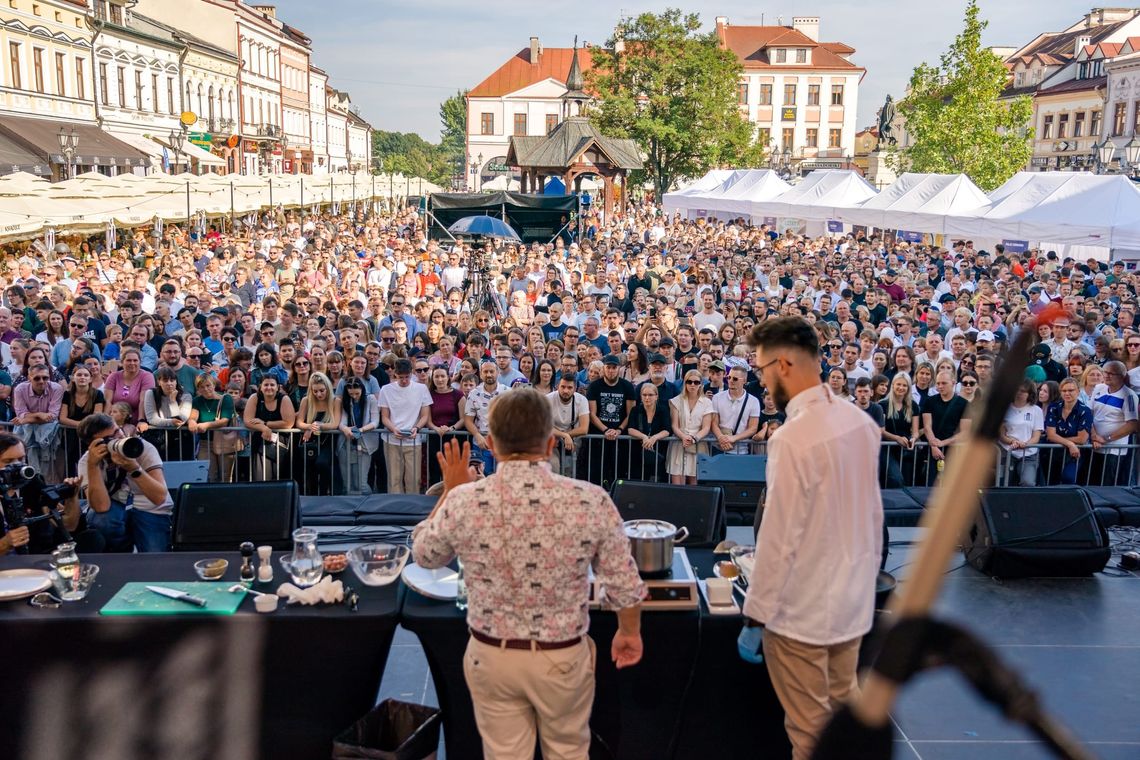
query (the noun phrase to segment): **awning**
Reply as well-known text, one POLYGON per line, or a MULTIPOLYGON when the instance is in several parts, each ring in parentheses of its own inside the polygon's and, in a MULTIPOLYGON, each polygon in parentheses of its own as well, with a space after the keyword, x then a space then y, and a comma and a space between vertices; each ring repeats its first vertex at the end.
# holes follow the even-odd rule
POLYGON ((21 172, 50 177, 52 172, 50 164, 41 157, 18 144, 0 133, 0 174, 6 175, 21 172))
POLYGON ((123 133, 114 136, 117 138, 146 154, 150 156, 152 165, 161 167, 163 164, 163 146, 145 136, 123 133))
POLYGON ((77 166, 147 167, 150 162, 150 156, 111 135, 92 124, 73 122, 63 122, 37 118, 5 115, 0 117, 0 134, 34 153, 43 161, 53 164, 63 164, 65 159, 60 150, 58 135, 62 128, 69 132, 74 128, 78 141, 78 149, 71 162, 77 166))
POLYGON ((180 148, 183 154, 189 156, 192 160, 196 161, 203 166, 227 166, 226 161, 188 140, 184 140, 180 148))

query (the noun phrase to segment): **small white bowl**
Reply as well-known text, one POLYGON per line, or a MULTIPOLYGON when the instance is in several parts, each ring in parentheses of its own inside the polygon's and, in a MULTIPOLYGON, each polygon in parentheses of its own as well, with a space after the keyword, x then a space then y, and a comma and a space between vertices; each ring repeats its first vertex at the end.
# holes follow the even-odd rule
POLYGON ((255 610, 260 613, 269 613, 274 611, 278 608, 279 597, 275 594, 259 594, 254 599, 255 610))

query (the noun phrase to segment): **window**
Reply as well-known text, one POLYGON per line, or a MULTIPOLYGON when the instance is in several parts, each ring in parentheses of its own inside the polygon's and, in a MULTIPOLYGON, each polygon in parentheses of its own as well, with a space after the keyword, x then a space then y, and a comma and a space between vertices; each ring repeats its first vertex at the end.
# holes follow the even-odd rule
POLYGON ((810 106, 818 106, 820 103, 820 85, 816 84, 808 84, 807 105, 810 106))
POLYGON ((1140 134, 1137 127, 1140 127, 1140 100, 1134 102, 1134 110, 1132 134, 1135 135, 1140 134))
POLYGON ((103 63, 99 63, 99 82, 101 101, 104 104, 108 104, 109 100, 108 93, 109 86, 108 81, 109 77, 108 72, 107 65, 103 63))
POLYGON ((767 127, 760 127, 757 132, 757 137, 758 143, 762 146, 767 146, 771 139, 771 130, 767 127))
POLYGON ((37 92, 44 93, 45 89, 43 65, 43 48, 33 48, 34 87, 37 92))
POLYGON ((807 63, 807 49, 796 49, 796 63, 802 64, 807 63))
POLYGON ((143 81, 142 72, 137 70, 134 72, 135 76, 135 106, 136 110, 143 110, 144 103, 143 92, 143 81))
POLYGON ((792 106, 796 105, 796 91, 797 87, 796 84, 784 84, 784 93, 783 104, 786 106, 792 106))
POLYGON ((213 129, 213 123, 215 119, 215 108, 214 89, 212 85, 211 85, 208 92, 208 120, 211 124, 210 128, 213 129))
POLYGON ((783 128, 782 133, 783 148, 788 149, 794 149, 794 128, 783 128))
POLYGON ((1126 115, 1126 103, 1116 103, 1114 109, 1112 133, 1113 136, 1120 136, 1124 134, 1126 115))
POLYGON ((818 148, 818 128, 808 128, 806 131, 806 137, 805 146, 811 148, 818 148))
POLYGON ((75 60, 75 70, 76 96, 81 100, 85 99, 85 70, 83 58, 77 57, 75 60))
POLYGON ((759 104, 765 106, 770 106, 772 103, 772 84, 761 84, 759 94, 759 104))
POLYGON ((161 110, 160 105, 159 78, 157 74, 151 74, 151 81, 152 109, 154 113, 160 113, 161 110))
POLYGON ((1041 137, 1045 140, 1052 139, 1053 117, 1052 115, 1044 115, 1041 137))
POLYGON ((123 25, 123 7, 112 2, 109 3, 110 17, 111 22, 118 25, 123 25))
POLYGON ((558 114, 547 114, 545 118, 545 130, 546 134, 550 134, 559 124, 559 118, 558 114))
POLYGON ((787 50, 782 48, 776 50, 776 63, 786 63, 787 57, 787 50))
POLYGON ((737 91, 738 105, 748 105, 749 85, 746 83, 738 83, 737 91))
POLYGON ((840 148, 841 146, 842 130, 838 128, 829 129, 829 135, 828 148, 840 148))
POLYGON ((15 89, 22 89, 21 64, 21 44, 10 41, 9 45, 11 78, 11 86, 15 89))
POLYGON ((1074 115, 1073 132, 1073 137, 1082 137, 1084 134, 1085 112, 1078 112, 1074 115))
POLYGON ((1089 132, 1089 136, 1099 136, 1101 131, 1102 119, 1102 112, 1098 110, 1091 112, 1089 132))
POLYGON ((56 92, 58 96, 66 96, 66 75, 65 71, 66 59, 65 54, 56 52, 55 55, 56 92))
POLYGON ((844 103, 844 84, 833 84, 831 87, 831 106, 842 106, 844 103))
POLYGON ((513 116, 513 130, 512 134, 521 136, 527 134, 527 114, 523 113, 515 113, 513 116))
MULTIPOLYGON (((1015 75, 1015 87, 1022 87, 1024 80, 1024 72, 1019 71, 1015 75)), ((1082 70, 1083 71, 1084 64, 1081 64, 1082 70)), ((1080 78, 1084 78, 1083 76, 1080 78)))
POLYGON ((1069 114, 1061 114, 1058 118, 1057 139, 1066 139, 1068 136, 1069 114))
POLYGON ((126 108, 125 69, 122 67, 118 67, 117 74, 117 82, 118 106, 122 108, 126 108))
POLYGON ((481 113, 480 118, 481 135, 494 135, 494 113, 481 113))
POLYGON ((166 84, 167 94, 167 110, 168 114, 173 115, 175 112, 174 89, 174 81, 172 77, 167 77, 166 84))

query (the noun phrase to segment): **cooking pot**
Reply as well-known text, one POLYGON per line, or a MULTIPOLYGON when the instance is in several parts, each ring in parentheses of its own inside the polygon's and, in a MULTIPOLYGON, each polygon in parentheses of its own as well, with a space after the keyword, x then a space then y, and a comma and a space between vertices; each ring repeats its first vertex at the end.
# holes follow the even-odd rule
POLYGON ((661 520, 640 519, 623 522, 624 531, 630 542, 632 554, 639 572, 643 574, 656 574, 668 572, 672 567, 674 545, 685 540, 690 535, 686 527, 678 528, 672 524, 661 520))

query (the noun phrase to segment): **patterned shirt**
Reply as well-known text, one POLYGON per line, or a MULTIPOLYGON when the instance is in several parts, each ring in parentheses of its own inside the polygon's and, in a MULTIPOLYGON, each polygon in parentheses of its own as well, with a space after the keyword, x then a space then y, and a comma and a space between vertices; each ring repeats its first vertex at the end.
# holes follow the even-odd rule
POLYGON ((474 425, 481 435, 487 435, 489 431, 489 407, 492 401, 500 394, 510 390, 507 386, 499 383, 493 392, 488 392, 484 384, 480 383, 477 387, 470 391, 465 402, 465 416, 474 418, 474 425))
POLYGON ((460 486, 449 493, 435 515, 416 526, 413 533, 413 555, 417 563, 428 568, 442 567, 458 555, 463 562, 468 598, 467 622, 472 629, 497 638, 563 641, 585 634, 588 629, 588 567, 605 589, 605 606, 618 609, 637 605, 645 594, 617 508, 604 490, 592 484, 552 474, 548 462, 506 461, 488 478, 460 486))

